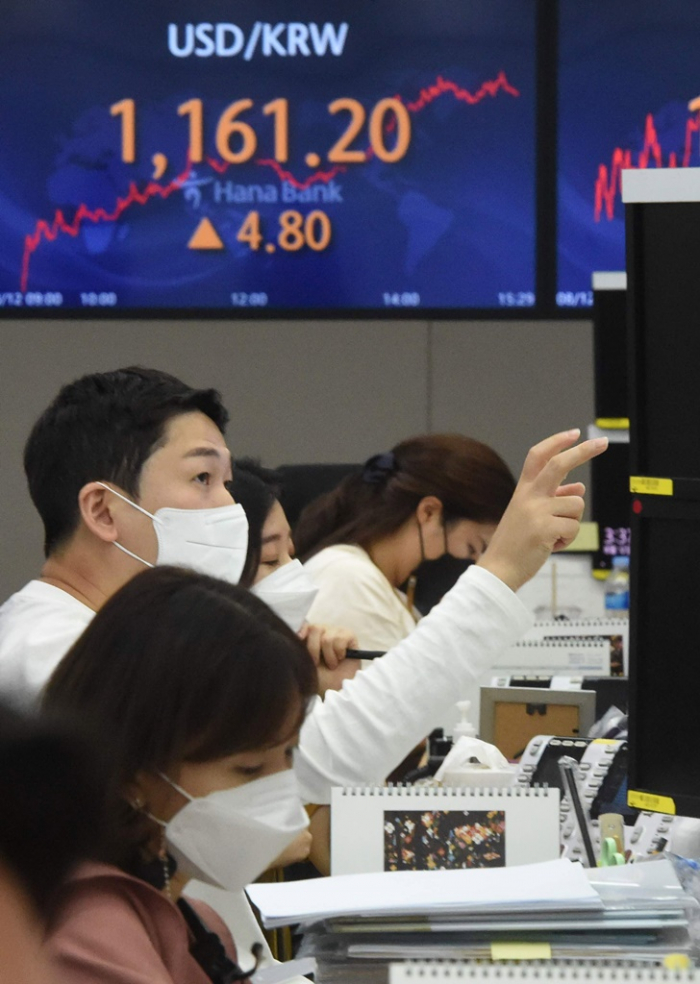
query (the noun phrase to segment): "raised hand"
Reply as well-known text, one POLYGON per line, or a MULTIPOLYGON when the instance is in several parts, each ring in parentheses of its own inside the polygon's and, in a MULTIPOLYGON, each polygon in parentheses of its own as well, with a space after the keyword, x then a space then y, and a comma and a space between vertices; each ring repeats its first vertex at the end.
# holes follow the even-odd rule
POLYGON ((527 455, 520 478, 510 502, 486 550, 477 564, 489 570, 515 591, 534 575, 553 551, 562 549, 573 541, 577 535, 585 504, 584 499, 585 487, 580 483, 562 484, 570 471, 606 450, 608 443, 607 438, 599 438, 576 444, 581 432, 577 429, 553 435, 533 447, 527 455))

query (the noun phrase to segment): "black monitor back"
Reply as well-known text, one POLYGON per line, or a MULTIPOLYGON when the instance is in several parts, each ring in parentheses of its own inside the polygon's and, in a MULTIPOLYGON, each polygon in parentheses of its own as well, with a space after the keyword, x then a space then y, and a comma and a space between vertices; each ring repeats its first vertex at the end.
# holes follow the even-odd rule
POLYGON ((605 454, 591 460, 591 515, 599 530, 599 547, 594 556, 593 563, 594 569, 607 572, 612 568, 612 561, 615 556, 630 556, 630 517, 631 499, 629 489, 630 465, 629 442, 612 442, 605 454))
POLYGON ((632 474, 643 476, 700 478, 700 202, 634 204, 627 207, 628 263, 632 363, 630 401, 632 474))
POLYGON ((700 817, 700 439, 700 202, 659 202, 627 204, 627 260, 631 363, 630 388, 630 468, 639 494, 632 499, 632 530, 630 636, 630 789, 639 807, 700 817))
POLYGON ((700 578, 700 503, 674 503, 662 497, 647 496, 637 500, 643 510, 634 516, 631 594, 630 659, 630 787, 673 799, 679 815, 700 816, 700 578))
POLYGON ((594 278, 593 310, 595 413, 596 420, 629 418, 628 375, 627 294, 625 289, 596 288, 594 278))

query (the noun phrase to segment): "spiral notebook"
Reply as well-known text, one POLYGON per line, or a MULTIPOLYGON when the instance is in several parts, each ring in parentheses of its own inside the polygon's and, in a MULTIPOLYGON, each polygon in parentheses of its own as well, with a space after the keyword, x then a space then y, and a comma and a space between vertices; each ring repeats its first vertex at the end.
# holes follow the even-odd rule
MULTIPOLYGON (((577 678, 623 674, 627 662, 628 642, 628 623, 626 619, 600 618, 574 621, 549 621, 536 623, 520 641, 501 653, 491 669, 486 671, 460 694, 458 699, 471 701, 470 721, 479 729, 480 687, 507 685, 503 682, 516 675, 555 677, 558 681, 554 689, 568 689, 565 681, 577 678)), ((438 722, 450 736, 459 717, 455 704, 438 722)))
POLYGON ((388 787, 333 788, 331 803, 331 871, 333 875, 393 871, 450 870, 468 868, 494 868, 553 860, 559 857, 559 790, 551 788, 462 789, 455 787, 388 787))
MULTIPOLYGON (((549 643, 596 642, 601 641, 609 644, 610 658, 607 670, 602 666, 597 668, 613 675, 622 675, 626 674, 629 642, 629 622, 627 618, 607 618, 583 619, 574 621, 556 620, 537 622, 521 641, 515 645, 515 649, 523 648, 533 643, 540 645, 549 643)), ((575 650, 572 650, 572 656, 569 667, 577 671, 575 650)), ((587 670, 590 657, 584 656, 581 668, 587 670)))
POLYGON ((580 984, 582 979, 603 984, 683 984, 700 984, 700 969, 693 967, 682 969, 668 969, 651 965, 647 962, 622 960, 586 960, 573 962, 553 960, 537 961, 504 967, 498 963, 490 964, 475 961, 453 962, 415 962, 390 965, 389 984, 427 984, 431 982, 459 982, 465 984, 501 984, 506 977, 509 984, 531 984, 542 981, 548 984, 580 984))

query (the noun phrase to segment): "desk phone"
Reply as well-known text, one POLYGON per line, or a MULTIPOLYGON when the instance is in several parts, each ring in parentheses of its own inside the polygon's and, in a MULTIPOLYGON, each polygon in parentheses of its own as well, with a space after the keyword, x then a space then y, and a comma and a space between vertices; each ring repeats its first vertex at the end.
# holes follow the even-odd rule
MULTIPOLYGON (((665 850, 675 817, 639 811, 627 806, 627 742, 617 739, 572 738, 541 735, 533 738, 528 744, 518 766, 516 780, 519 785, 547 784, 563 790, 558 765, 559 758, 565 755, 574 758, 579 764, 581 799, 591 818, 589 828, 595 852, 599 855, 600 845, 598 818, 602 813, 620 813, 625 822, 625 848, 631 852, 630 861, 639 860, 665 850)), ((562 793, 560 812, 561 856, 576 860, 586 860, 572 805, 562 793)))

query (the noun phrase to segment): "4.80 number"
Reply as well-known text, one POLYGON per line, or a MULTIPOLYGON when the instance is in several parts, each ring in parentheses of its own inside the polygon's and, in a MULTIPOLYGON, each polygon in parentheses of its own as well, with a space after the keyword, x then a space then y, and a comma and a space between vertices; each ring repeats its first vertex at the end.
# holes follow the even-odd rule
MULTIPOLYGON (((276 242, 281 249, 288 252, 295 252, 307 246, 314 251, 320 252, 326 249, 330 243, 332 234, 331 221, 327 214, 320 210, 313 210, 305 216, 297 210, 288 210, 278 215, 279 231, 276 242)), ((248 244, 251 250, 257 251, 263 243, 264 236, 261 230, 260 213, 252 210, 246 217, 237 234, 237 240, 248 244)), ((265 244, 266 251, 273 253, 275 245, 270 241, 265 244)))

